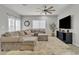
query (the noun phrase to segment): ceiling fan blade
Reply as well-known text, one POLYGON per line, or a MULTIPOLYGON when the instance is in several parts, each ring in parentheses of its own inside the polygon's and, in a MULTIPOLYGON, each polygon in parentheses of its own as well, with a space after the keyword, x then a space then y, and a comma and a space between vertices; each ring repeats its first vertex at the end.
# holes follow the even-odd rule
POLYGON ((52 9, 54 7, 52 6, 51 6, 47 9, 52 9))
POLYGON ((53 13, 49 11, 48 11, 47 12, 51 14, 53 13))
POLYGON ((51 11, 57 11, 54 9, 52 10, 48 10, 51 11))

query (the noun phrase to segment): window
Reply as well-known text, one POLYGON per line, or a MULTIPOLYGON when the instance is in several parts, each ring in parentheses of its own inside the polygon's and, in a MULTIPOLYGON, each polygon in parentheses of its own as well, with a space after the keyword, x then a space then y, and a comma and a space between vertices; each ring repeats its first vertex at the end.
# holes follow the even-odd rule
POLYGON ((46 28, 46 21, 44 20, 40 20, 39 23, 40 26, 38 27, 44 29, 46 28))
POLYGON ((33 29, 45 29, 46 27, 46 20, 33 20, 33 26, 32 24, 33 29))
POLYGON ((9 16, 8 18, 9 30, 10 32, 15 31, 17 31, 21 29, 20 24, 20 19, 12 16, 9 16))
POLYGON ((21 29, 21 25, 19 24, 21 24, 19 19, 17 19, 16 22, 16 31, 20 31, 21 29))

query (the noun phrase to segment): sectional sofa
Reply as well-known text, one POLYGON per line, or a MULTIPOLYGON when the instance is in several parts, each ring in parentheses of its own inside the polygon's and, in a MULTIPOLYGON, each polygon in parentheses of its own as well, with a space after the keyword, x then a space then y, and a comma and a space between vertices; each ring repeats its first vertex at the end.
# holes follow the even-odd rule
MULTIPOLYGON (((45 34, 45 30, 39 30, 41 31, 37 30, 22 30, 22 31, 8 32, 5 33, 1 35, 0 41, 1 45, 1 51, 5 51, 16 50, 29 50, 33 51, 34 49, 34 47, 39 36, 40 37, 39 35, 38 37, 38 33, 42 33, 45 34)), ((43 38, 44 40, 44 37, 43 38)), ((46 38, 46 37, 45 36, 45 38, 46 38)))

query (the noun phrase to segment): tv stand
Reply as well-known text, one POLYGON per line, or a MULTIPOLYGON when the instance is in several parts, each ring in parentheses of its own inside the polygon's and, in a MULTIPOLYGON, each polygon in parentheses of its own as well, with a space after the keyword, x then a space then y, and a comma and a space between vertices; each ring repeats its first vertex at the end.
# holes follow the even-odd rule
POLYGON ((68 33, 57 31, 57 38, 58 38, 62 41, 68 44, 72 44, 72 33, 68 32, 70 33, 68 33))

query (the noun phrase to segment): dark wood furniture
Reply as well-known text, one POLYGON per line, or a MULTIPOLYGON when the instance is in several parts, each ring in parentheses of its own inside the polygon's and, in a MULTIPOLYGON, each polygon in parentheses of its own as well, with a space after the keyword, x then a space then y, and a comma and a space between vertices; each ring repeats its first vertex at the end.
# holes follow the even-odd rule
POLYGON ((57 31, 57 38, 58 38, 64 42, 68 44, 72 44, 72 33, 70 32, 68 33, 57 31))

